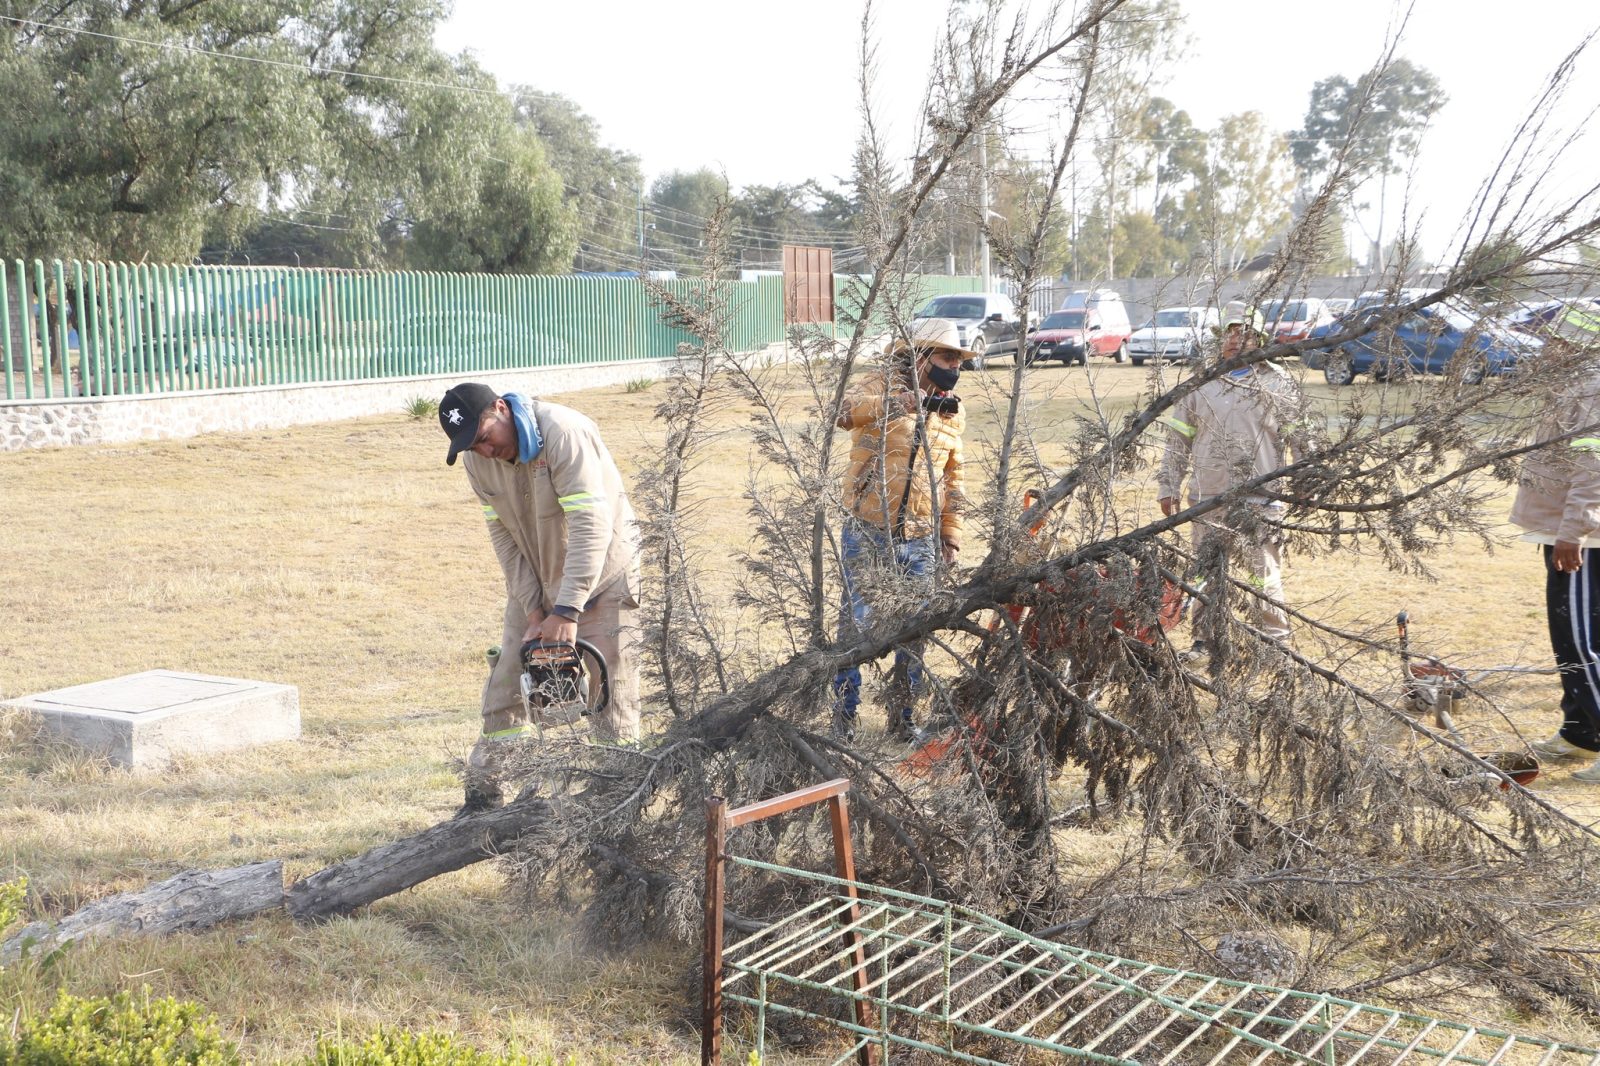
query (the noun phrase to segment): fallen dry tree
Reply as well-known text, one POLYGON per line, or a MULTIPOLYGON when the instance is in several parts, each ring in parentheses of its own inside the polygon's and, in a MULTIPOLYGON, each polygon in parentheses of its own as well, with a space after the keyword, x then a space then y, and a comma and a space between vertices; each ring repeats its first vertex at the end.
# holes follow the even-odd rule
MULTIPOLYGON (((1120 38, 1141 14, 1133 3, 1098 2, 1073 26, 1000 24, 997 7, 951 30, 928 99, 924 138, 908 171, 896 172, 869 107, 858 162, 872 276, 845 299, 854 317, 846 344, 797 335, 798 361, 768 369, 730 358, 721 333, 728 309, 713 268, 697 297, 665 301, 664 312, 696 334, 659 410, 667 446, 637 491, 658 576, 651 664, 669 715, 644 749, 614 749, 556 735, 521 767, 530 785, 505 809, 443 824, 316 873, 287 890, 298 919, 336 917, 446 871, 499 856, 520 891, 582 908, 593 935, 620 945, 645 936, 694 940, 706 797, 742 803, 839 775, 853 779, 861 878, 974 905, 1024 928, 1124 954, 1211 970, 1220 933, 1243 929, 1277 937, 1294 957, 1300 987, 1421 999, 1452 988, 1502 993, 1527 1006, 1559 1001, 1600 1021, 1589 954, 1600 916, 1594 831, 1504 777, 1450 737, 1412 718, 1369 678, 1377 638, 1300 610, 1292 647, 1273 642, 1248 620, 1260 591, 1183 536, 1201 520, 1285 538, 1301 559, 1357 552, 1398 572, 1427 573, 1430 557, 1465 538, 1492 542, 1501 493, 1525 448, 1532 417, 1595 353, 1541 357, 1516 373, 1483 380, 1472 358, 1457 359, 1436 382, 1391 381, 1296 407, 1297 450, 1283 467, 1153 520, 1149 471, 1163 416, 1206 382, 1306 350, 1308 341, 1243 352, 1177 376, 1158 368, 1132 412, 1115 411, 1088 377, 1083 415, 1064 425, 1039 424, 1024 366, 993 385, 1001 436, 969 461, 969 525, 987 530, 988 552, 972 569, 944 573, 931 594, 875 585, 878 619, 869 633, 835 637, 840 517, 836 419, 856 383, 884 370, 871 353, 877 337, 907 334, 915 293, 908 268, 931 199, 1018 88, 1061 87, 1063 121, 1038 211, 992 233, 1002 258, 1030 292, 1046 220, 1105 65, 1134 61, 1120 38), (949 749, 920 766, 872 739, 846 743, 827 731, 835 672, 920 643, 934 675, 932 709, 949 721, 949 749), (745 410, 755 456, 745 503, 751 535, 732 600, 707 592, 699 536, 692 475, 714 411, 745 410), (1173 585, 1206 605, 1212 655, 1205 671, 1181 660, 1161 629, 1173 585), (1091 860, 1068 845, 1077 833, 1096 840, 1091 860), (1039 491, 1020 518, 1019 486, 1039 491)), ((1456 263, 1424 297, 1391 305, 1317 343, 1362 339, 1393 354, 1398 322, 1561 256, 1600 233, 1593 188, 1552 212, 1528 214, 1520 142, 1521 130, 1461 236, 1456 263)), ((817 867, 829 852, 821 824, 802 818, 741 834, 739 853, 772 862, 817 867)), ((743 923, 783 914, 797 902, 784 880, 739 870, 730 889, 743 923)), ((1344 196, 1356 160, 1339 155, 1282 257, 1314 256, 1323 208, 1344 196)), ((1211 301, 1269 296, 1286 265, 1256 287, 1223 274, 1212 278, 1211 301)))

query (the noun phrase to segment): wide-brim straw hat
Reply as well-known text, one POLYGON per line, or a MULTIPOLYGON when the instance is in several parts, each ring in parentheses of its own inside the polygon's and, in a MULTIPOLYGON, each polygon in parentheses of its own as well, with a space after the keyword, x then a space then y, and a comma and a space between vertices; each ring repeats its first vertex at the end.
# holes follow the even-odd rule
POLYGON ((911 348, 920 350, 942 348, 969 358, 975 354, 969 349, 961 345, 959 329, 953 320, 934 318, 930 319, 916 319, 913 323, 910 343, 903 337, 896 338, 890 352, 899 353, 911 348))

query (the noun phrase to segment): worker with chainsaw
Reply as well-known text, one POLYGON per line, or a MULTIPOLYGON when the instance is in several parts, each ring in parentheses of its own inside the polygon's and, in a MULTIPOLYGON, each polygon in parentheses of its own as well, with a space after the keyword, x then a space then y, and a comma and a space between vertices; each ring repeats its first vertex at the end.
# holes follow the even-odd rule
MULTIPOLYGON (((962 537, 964 412, 955 391, 963 362, 973 354, 961 345, 956 324, 944 319, 919 319, 910 339, 897 338, 875 380, 866 383, 835 423, 852 434, 844 497, 847 513, 841 533, 842 578, 841 641, 870 629, 885 597, 898 596, 912 603, 931 589, 938 564, 953 565, 958 558, 962 537)), ((917 743, 924 736, 914 722, 914 704, 926 688, 921 644, 896 648, 886 699, 890 736, 917 743)), ((857 665, 839 671, 834 680, 833 734, 842 740, 854 739, 862 678, 857 665)))
POLYGON ((439 405, 440 423, 449 440, 448 465, 462 454, 469 482, 480 503, 508 590, 500 654, 482 695, 482 733, 467 761, 465 812, 490 809, 503 803, 501 775, 517 744, 533 728, 522 692, 523 656, 515 652, 532 640, 548 645, 572 645, 581 638, 599 651, 609 675, 608 698, 589 718, 594 738, 607 743, 634 742, 639 736, 638 651, 639 530, 621 476, 593 421, 573 409, 514 393, 498 394, 485 384, 463 382, 448 391, 439 405))
MULTIPOLYGON (((1562 725, 1553 735, 1529 745, 1543 758, 1572 759, 1600 754, 1600 317, 1591 309, 1568 305, 1547 327, 1539 365, 1564 376, 1565 384, 1552 395, 1536 430, 1535 443, 1548 445, 1526 455, 1509 521, 1525 530, 1524 539, 1541 545, 1546 575, 1545 589, 1549 634, 1560 678, 1562 725)), ((1599 759, 1572 774, 1579 781, 1600 784, 1599 759)))
MULTIPOLYGON (((1282 367, 1257 358, 1210 380, 1177 402, 1163 419, 1168 431, 1158 481, 1158 503, 1165 516, 1180 511, 1180 492, 1187 477, 1189 505, 1201 504, 1284 466, 1289 450, 1300 451, 1297 433, 1303 399, 1296 383, 1282 367)), ((1205 513, 1194 522, 1192 542, 1202 596, 1226 597, 1228 589, 1204 583, 1205 561, 1217 560, 1216 573, 1227 574, 1231 564, 1242 572, 1251 589, 1249 619, 1267 639, 1286 644, 1292 633, 1284 603, 1281 520, 1286 505, 1272 496, 1274 485, 1269 482, 1242 493, 1240 500, 1205 513)), ((1225 363, 1238 360, 1269 342, 1260 312, 1237 301, 1228 303, 1221 327, 1219 358, 1225 363)), ((1194 642, 1183 658, 1197 660, 1211 655, 1215 638, 1204 604, 1197 601, 1192 614, 1194 642)))

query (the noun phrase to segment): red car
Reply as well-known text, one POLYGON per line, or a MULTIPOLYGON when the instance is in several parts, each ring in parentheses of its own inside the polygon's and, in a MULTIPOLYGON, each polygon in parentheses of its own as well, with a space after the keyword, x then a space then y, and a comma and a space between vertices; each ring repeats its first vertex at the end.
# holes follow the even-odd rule
POLYGON ((1103 324, 1101 314, 1095 309, 1069 309, 1055 312, 1047 316, 1028 336, 1029 362, 1039 359, 1059 359, 1061 363, 1087 365, 1088 355, 1109 356, 1119 362, 1126 361, 1128 332, 1109 329, 1103 324))

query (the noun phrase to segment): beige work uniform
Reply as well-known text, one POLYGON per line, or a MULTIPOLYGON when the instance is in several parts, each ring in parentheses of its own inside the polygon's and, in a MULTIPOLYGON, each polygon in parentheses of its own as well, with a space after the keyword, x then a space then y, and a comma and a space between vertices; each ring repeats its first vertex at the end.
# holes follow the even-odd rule
POLYGON ((530 399, 529 407, 542 439, 542 449, 530 463, 506 462, 463 452, 470 484, 482 503, 490 537, 505 576, 507 593, 500 658, 482 692, 483 737, 517 735, 528 725, 521 701, 519 648, 534 609, 548 613, 557 605, 579 608, 578 637, 595 645, 607 661, 611 691, 606 706, 589 720, 595 738, 607 742, 636 740, 639 735, 639 530, 619 472, 592 420, 568 407, 530 399))
MULTIPOLYGON (((1237 485, 1283 467, 1300 417, 1301 397, 1295 381, 1281 368, 1266 362, 1207 383, 1185 397, 1162 419, 1169 431, 1158 481, 1160 498, 1180 498, 1180 489, 1188 473, 1190 506, 1222 494, 1237 485)), ((1258 526, 1250 532, 1231 529, 1221 508, 1195 521, 1192 544, 1197 559, 1220 550, 1245 571, 1247 582, 1262 594, 1250 597, 1252 621, 1270 638, 1287 642, 1291 632, 1289 618, 1283 606, 1282 536, 1269 528, 1285 507, 1263 495, 1246 495, 1245 505, 1257 509, 1258 526)), ((1195 631, 1203 635, 1203 610, 1196 604, 1195 631)))
POLYGON ((1543 544, 1567 542, 1586 547, 1600 547, 1600 432, 1592 428, 1600 424, 1600 373, 1590 370, 1578 375, 1552 398, 1535 431, 1535 442, 1561 441, 1556 447, 1529 452, 1524 460, 1509 521, 1530 532, 1525 538, 1543 544))

